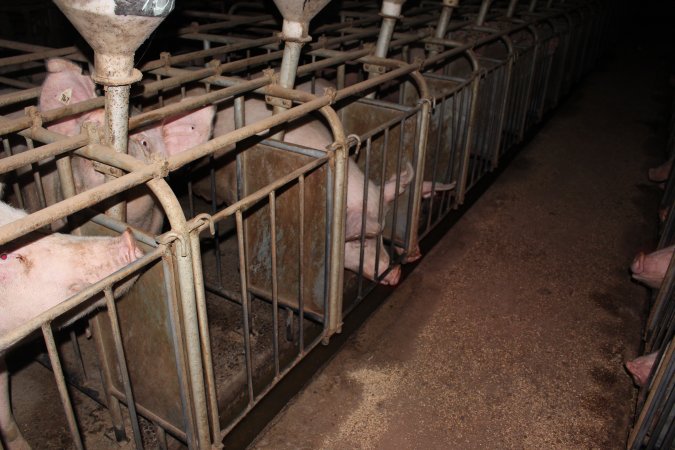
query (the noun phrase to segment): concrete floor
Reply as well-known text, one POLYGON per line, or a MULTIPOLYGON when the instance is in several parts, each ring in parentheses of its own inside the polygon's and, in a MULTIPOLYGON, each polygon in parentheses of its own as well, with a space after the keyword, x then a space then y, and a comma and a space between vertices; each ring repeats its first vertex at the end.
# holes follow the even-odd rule
POLYGON ((646 181, 646 168, 662 162, 669 91, 666 58, 650 45, 620 45, 588 76, 502 174, 336 356, 263 432, 252 447, 258 449, 474 449, 537 449, 624 448, 637 392, 622 364, 639 354, 640 332, 648 304, 648 290, 630 281, 628 266, 637 251, 654 247, 657 228, 656 210, 661 192, 646 181))

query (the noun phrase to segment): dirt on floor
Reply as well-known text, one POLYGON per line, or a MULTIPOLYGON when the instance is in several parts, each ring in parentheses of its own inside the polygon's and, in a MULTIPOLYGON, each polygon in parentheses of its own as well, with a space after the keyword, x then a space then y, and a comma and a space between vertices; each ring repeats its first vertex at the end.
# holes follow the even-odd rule
POLYGON ((251 447, 258 449, 475 449, 615 449, 625 448, 637 391, 622 364, 639 355, 641 330, 649 302, 649 290, 631 281, 628 265, 638 251, 654 249, 657 232, 657 210, 661 191, 645 179, 647 169, 663 162, 670 95, 667 58, 656 47, 644 43, 652 36, 645 31, 641 40, 622 41, 584 80, 503 173, 341 351, 283 411, 251 447))

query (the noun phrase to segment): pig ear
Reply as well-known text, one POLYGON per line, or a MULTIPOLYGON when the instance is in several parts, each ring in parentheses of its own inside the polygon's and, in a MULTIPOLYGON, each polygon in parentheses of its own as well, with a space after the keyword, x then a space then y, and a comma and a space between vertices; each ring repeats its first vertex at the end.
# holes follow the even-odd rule
POLYGON ((70 61, 66 59, 60 58, 49 58, 46 62, 46 67, 48 72, 53 73, 70 71, 76 74, 81 74, 82 70, 79 65, 70 61))
MULTIPOLYGON (((89 77, 81 74, 81 67, 69 61, 55 58, 47 61, 47 68, 49 72, 43 83, 38 105, 41 111, 46 111, 63 107, 96 97, 94 83, 89 77)), ((50 124, 47 128, 52 131, 71 136, 79 133, 81 124, 85 115, 50 124)))
POLYGON ((167 156, 172 156, 181 152, 208 141, 212 133, 215 110, 215 106, 208 106, 177 118, 173 118, 164 123, 163 128, 163 138, 166 146, 167 156))
MULTIPOLYGON (((414 170, 411 164, 408 162, 404 171, 400 175, 399 187, 398 194, 402 194, 406 189, 411 182, 414 176, 414 170)), ((395 174, 385 183, 384 192, 384 201, 387 203, 393 201, 396 196, 396 183, 397 175, 395 174)))
POLYGON ((143 256, 143 252, 137 245, 132 232, 130 228, 127 228, 123 234, 120 237, 121 244, 120 253, 126 263, 130 263, 143 256))
POLYGON ((423 198, 429 198, 435 193, 452 190, 456 187, 456 182, 448 183, 450 184, 440 183, 434 183, 430 181, 424 181, 422 188, 422 194, 423 198))

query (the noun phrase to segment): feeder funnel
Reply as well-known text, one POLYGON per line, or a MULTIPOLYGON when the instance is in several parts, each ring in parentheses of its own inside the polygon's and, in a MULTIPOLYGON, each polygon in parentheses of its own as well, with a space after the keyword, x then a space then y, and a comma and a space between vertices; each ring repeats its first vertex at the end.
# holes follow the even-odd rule
POLYGON ((284 40, 292 39, 303 40, 308 36, 308 25, 312 18, 328 4, 330 0, 273 0, 284 19, 282 33, 284 40))
POLYGON ((172 10, 175 0, 52 0, 60 9, 95 51, 95 81, 107 85, 129 84, 136 80, 133 76, 134 52, 172 10))

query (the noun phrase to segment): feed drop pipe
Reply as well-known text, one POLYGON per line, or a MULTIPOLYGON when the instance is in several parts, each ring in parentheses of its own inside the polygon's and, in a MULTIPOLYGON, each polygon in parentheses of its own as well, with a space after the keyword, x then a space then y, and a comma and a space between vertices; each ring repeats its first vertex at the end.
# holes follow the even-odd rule
MULTIPOLYGON (((383 0, 382 7, 380 14, 383 18, 374 54, 375 57, 386 58, 388 50, 393 34, 397 19, 401 18, 401 12, 402 6, 405 0, 383 0)), ((369 72, 368 79, 371 79, 384 72, 385 68, 377 65, 363 65, 369 72)), ((366 96, 366 98, 375 98, 375 91, 366 96)))
MULTIPOLYGON (((104 86, 105 94, 105 142, 112 146, 117 153, 127 153, 128 125, 128 109, 130 85, 143 77, 134 67, 134 54, 137 49, 173 9, 174 0, 169 0, 150 2, 146 0, 130 0, 123 3, 113 0, 93 0, 85 2, 74 0, 54 0, 54 2, 94 50, 95 68, 94 81, 104 86)), ((126 204, 122 202, 109 209, 109 215, 125 222, 126 204)))
MULTIPOLYGON (((314 16, 328 4, 330 0, 273 0, 284 19, 280 36, 285 42, 278 82, 281 87, 293 89, 298 65, 302 48, 305 43, 311 41, 308 31, 309 23, 314 16)), ((285 99, 271 97, 266 100, 273 105, 273 113, 277 114, 291 107, 291 102, 285 99)), ((271 137, 283 141, 284 130, 271 137)))

